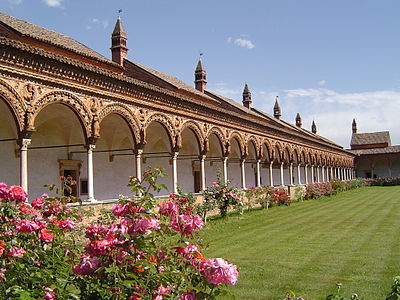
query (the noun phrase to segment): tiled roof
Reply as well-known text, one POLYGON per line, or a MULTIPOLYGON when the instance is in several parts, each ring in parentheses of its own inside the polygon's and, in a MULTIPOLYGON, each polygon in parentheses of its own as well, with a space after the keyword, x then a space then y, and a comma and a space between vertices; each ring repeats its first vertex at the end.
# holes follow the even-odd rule
POLYGON ((361 149, 350 150, 348 150, 354 154, 358 155, 375 154, 385 154, 400 153, 400 145, 395 145, 397 146, 392 146, 380 148, 361 149))
POLYGON ((46 29, 22 20, 0 13, 0 23, 1 23, 25 36, 27 36, 43 42, 69 50, 73 52, 105 62, 113 64, 113 62, 104 57, 95 51, 82 44, 75 40, 67 36, 51 30, 46 29))
POLYGON ((352 135, 351 144, 352 145, 363 145, 380 144, 387 143, 390 147, 391 143, 390 135, 388 131, 384 131, 382 132, 364 133, 354 134, 352 135))
POLYGON ((178 89, 186 91, 199 96, 207 98, 209 100, 214 101, 216 101, 205 94, 199 91, 187 84, 183 82, 177 78, 167 74, 158 71, 146 66, 139 64, 139 63, 128 60, 129 63, 134 65, 156 77, 178 89))

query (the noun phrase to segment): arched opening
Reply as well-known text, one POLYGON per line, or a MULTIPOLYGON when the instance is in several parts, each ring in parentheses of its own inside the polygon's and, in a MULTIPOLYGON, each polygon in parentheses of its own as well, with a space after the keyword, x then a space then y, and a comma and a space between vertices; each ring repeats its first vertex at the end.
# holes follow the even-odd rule
POLYGON ((289 148, 285 148, 283 155, 284 167, 284 181, 285 185, 290 185, 291 182, 290 173, 291 156, 290 153, 289 148))
POLYGON ((282 152, 280 147, 279 146, 275 146, 274 151, 274 160, 272 174, 273 172, 273 182, 275 186, 277 186, 281 184, 281 164, 283 159, 282 156, 282 152))
POLYGON ((184 192, 196 192, 196 193, 201 191, 201 167, 199 158, 200 152, 200 146, 198 138, 194 132, 190 127, 185 127, 181 133, 182 147, 179 152, 178 161, 178 181, 180 185, 184 192))
POLYGON ((19 148, 17 144, 18 133, 18 129, 16 120, 11 109, 4 100, 0 98, 0 167, 0 182, 4 182, 9 185, 19 185, 20 183, 18 173, 19 167, 18 150, 19 148))
POLYGON ((146 145, 144 146, 143 159, 143 172, 150 166, 154 168, 162 168, 168 176, 158 178, 158 183, 167 185, 168 191, 163 190, 158 193, 160 195, 164 195, 169 193, 173 193, 173 178, 172 159, 171 155, 172 149, 170 136, 165 126, 161 123, 157 121, 153 121, 146 127, 146 145))
POLYGON ((222 179, 223 165, 222 161, 223 153, 223 147, 222 142, 219 137, 215 133, 211 133, 208 138, 209 149, 207 153, 206 164, 206 186, 211 186, 213 182, 217 181, 217 173, 220 173, 222 179))
POLYGON ((293 182, 296 184, 300 184, 302 179, 301 178, 301 172, 299 172, 300 161, 300 157, 298 152, 296 148, 293 153, 293 182), (300 178, 299 176, 300 174, 300 178))
POLYGON ((237 188, 241 188, 241 168, 240 161, 241 163, 242 153, 241 148, 239 142, 234 136, 230 141, 230 152, 228 158, 228 178, 230 182, 230 185, 237 188))
POLYGON ((29 191, 31 195, 36 196, 48 191, 43 188, 43 184, 53 184, 60 185, 60 176, 69 177, 76 181, 76 185, 71 186, 72 192, 65 191, 66 195, 70 194, 79 198, 85 198, 84 183, 87 178, 87 158, 85 146, 86 140, 82 124, 74 111, 69 107, 60 103, 55 103, 47 106, 36 116, 34 125, 36 130, 32 135, 32 141, 28 153, 28 175, 29 191), (42 170, 41 175, 37 177, 37 170, 42 170))
POLYGON ((271 152, 270 146, 265 143, 262 146, 261 168, 261 184, 262 186, 266 186, 270 185, 270 177, 269 170, 271 159, 270 154, 270 150, 271 152))
POLYGON ((253 141, 249 141, 247 145, 248 149, 248 153, 246 159, 245 167, 246 179, 246 187, 256 187, 257 183, 257 161, 258 157, 257 156, 257 152, 255 144, 253 141))
POLYGON ((129 125, 125 119, 118 114, 113 113, 105 117, 100 124, 100 138, 96 143, 96 147, 94 151, 94 193, 97 200, 118 199, 119 194, 130 195, 130 190, 127 186, 130 176, 136 175, 136 169, 134 152, 135 146, 135 141, 129 125))

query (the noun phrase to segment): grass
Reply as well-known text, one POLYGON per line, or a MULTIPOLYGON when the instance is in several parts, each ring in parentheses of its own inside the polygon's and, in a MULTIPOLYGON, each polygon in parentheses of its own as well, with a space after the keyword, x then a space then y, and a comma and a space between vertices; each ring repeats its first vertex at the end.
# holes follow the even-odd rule
POLYGON ((211 244, 205 252, 205 257, 223 257, 238 266, 240 275, 237 285, 228 289, 239 299, 283 299, 287 291, 294 291, 297 296, 303 296, 307 299, 324 299, 329 294, 336 292, 336 282, 342 282, 341 294, 349 297, 353 293, 371 300, 384 299, 389 292, 393 281, 393 277, 400 274, 400 187, 366 187, 345 192, 335 196, 297 203, 289 207, 278 207, 268 210, 257 210, 246 213, 242 216, 232 216, 224 220, 215 220, 209 223, 203 234, 205 240, 211 244))

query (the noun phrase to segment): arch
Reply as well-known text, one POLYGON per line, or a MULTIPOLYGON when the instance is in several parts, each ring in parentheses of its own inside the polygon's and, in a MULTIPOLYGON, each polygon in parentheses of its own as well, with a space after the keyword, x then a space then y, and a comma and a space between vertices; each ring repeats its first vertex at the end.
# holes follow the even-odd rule
POLYGON ((300 156, 299 163, 303 163, 306 164, 307 162, 307 157, 305 152, 303 148, 300 152, 300 156))
POLYGON ((236 131, 234 131, 230 133, 229 138, 229 144, 231 144, 231 140, 234 139, 237 141, 241 152, 241 156, 244 156, 246 152, 246 148, 243 136, 238 132, 236 131))
POLYGON ((0 96, 5 102, 8 107, 9 107, 18 128, 20 132, 24 129, 24 118, 26 107, 24 101, 16 91, 6 82, 2 80, 0 80, 0 96))
POLYGON ((273 149, 273 156, 274 160, 278 155, 279 161, 280 162, 281 162, 283 158, 283 147, 280 142, 276 142, 273 149))
POLYGON ((271 143, 268 139, 264 139, 263 141, 262 139, 260 154, 261 157, 265 157, 267 156, 270 161, 272 157, 272 155, 273 149, 271 143), (264 145, 267 149, 267 153, 264 153, 264 145))
POLYGON ((205 139, 202 131, 199 125, 193 121, 189 120, 188 120, 183 123, 182 128, 180 134, 180 139, 182 139, 182 134, 185 129, 190 129, 194 134, 197 140, 198 145, 200 152, 203 152, 205 150, 204 147, 204 141, 205 139))
POLYGON ((214 134, 218 139, 220 143, 222 155, 223 153, 223 156, 226 152, 226 139, 222 131, 219 127, 214 126, 208 131, 206 139, 207 143, 207 149, 206 149, 208 152, 209 144, 209 139, 212 134, 214 134))
POLYGON ((301 159, 300 155, 299 150, 296 146, 293 150, 292 155, 293 162, 294 160, 297 163, 299 163, 301 159))
POLYGON ((128 106, 121 104, 114 103, 106 106, 101 109, 99 113, 99 119, 100 127, 103 120, 108 116, 112 114, 116 114, 118 115, 127 123, 132 135, 134 139, 135 147, 140 141, 140 129, 139 122, 131 111, 128 106))
POLYGON ((250 143, 253 144, 254 147, 256 152, 256 158, 260 158, 261 156, 261 148, 260 141, 253 135, 252 135, 247 138, 246 149, 246 154, 250 153, 249 152, 249 145, 250 143))
POLYGON ((169 138, 170 142, 171 149, 174 149, 177 145, 176 141, 175 128, 171 120, 167 115, 160 113, 154 113, 146 120, 143 126, 143 139, 141 142, 146 145, 147 133, 147 129, 149 125, 153 122, 156 122, 162 125, 165 129, 169 138))
POLYGON ((57 91, 55 92, 51 92, 45 95, 36 102, 34 108, 32 112, 28 117, 28 126, 34 127, 35 120, 37 116, 46 106, 57 103, 63 104, 72 109, 77 116, 81 124, 86 140, 91 136, 92 132, 91 124, 92 116, 90 111, 79 98, 72 94, 67 92, 61 91, 57 91))
POLYGON ((292 153, 289 146, 286 146, 283 151, 283 159, 286 163, 290 163, 292 160, 292 153))

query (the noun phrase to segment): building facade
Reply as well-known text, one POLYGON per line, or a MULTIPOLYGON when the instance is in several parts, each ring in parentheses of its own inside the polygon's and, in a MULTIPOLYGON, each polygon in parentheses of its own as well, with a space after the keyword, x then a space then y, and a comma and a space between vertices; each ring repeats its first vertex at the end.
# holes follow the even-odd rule
POLYGON ((188 192, 198 192, 216 180, 217 170, 221 171, 224 179, 241 188, 264 185, 295 185, 334 179, 350 179, 353 175, 354 154, 318 135, 314 124, 311 132, 302 128, 301 117, 296 118, 296 126, 282 120, 277 98, 272 116, 253 107, 249 86, 244 87, 242 105, 207 90, 206 71, 200 59, 196 67, 194 88, 173 77, 127 59, 127 37, 119 17, 111 37, 111 61, 69 37, 0 13, 0 180, 12 184, 20 184, 33 196, 43 194, 43 184, 59 183, 59 177, 70 175, 78 182, 73 191, 74 195, 88 201, 114 199, 120 194, 130 193, 126 185, 130 176, 141 177, 147 166, 162 167, 169 176, 160 180, 168 186, 170 192, 175 192, 178 185, 188 192))
POLYGON ((355 159, 356 173, 356 177, 366 178, 389 177, 400 177, 400 145, 396 145, 392 146, 391 141, 390 134, 388 131, 368 133, 357 133, 357 125, 355 120, 353 120, 352 128, 351 151, 356 155, 355 159))

